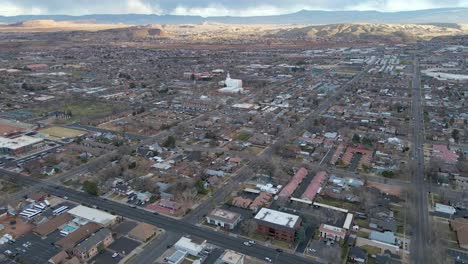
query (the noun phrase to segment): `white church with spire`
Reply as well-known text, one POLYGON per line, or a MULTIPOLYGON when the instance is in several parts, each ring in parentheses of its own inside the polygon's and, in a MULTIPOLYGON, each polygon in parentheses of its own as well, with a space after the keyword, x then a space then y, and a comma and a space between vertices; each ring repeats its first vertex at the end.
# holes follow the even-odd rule
POLYGON ((219 91, 223 93, 242 93, 244 90, 242 86, 242 80, 238 79, 233 79, 230 77, 230 73, 227 73, 227 77, 225 81, 224 82, 225 87, 218 90, 219 91))

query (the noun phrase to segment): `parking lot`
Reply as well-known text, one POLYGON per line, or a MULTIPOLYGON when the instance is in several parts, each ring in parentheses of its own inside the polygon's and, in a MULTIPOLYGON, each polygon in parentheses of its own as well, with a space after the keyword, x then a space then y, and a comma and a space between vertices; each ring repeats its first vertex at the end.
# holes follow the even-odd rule
POLYGON ((127 235, 133 228, 137 226, 137 223, 132 221, 125 221, 112 228, 113 233, 114 232, 118 234, 116 235, 119 237, 123 235, 127 235))
POLYGON ((122 237, 113 242, 108 248, 118 253, 120 253, 124 255, 128 254, 141 244, 140 243, 136 241, 125 237, 122 237))
POLYGON ((24 236, 17 239, 15 243, 11 244, 5 244, 0 247, 3 254, 7 249, 14 253, 18 253, 16 260, 17 262, 30 263, 47 263, 49 259, 58 253, 60 249, 52 245, 51 241, 54 237, 43 239, 31 233, 29 233, 24 236))
POLYGON ((335 259, 341 255, 341 249, 340 244, 336 242, 332 244, 328 243, 327 244, 325 239, 321 239, 319 240, 311 240, 308 247, 305 251, 306 254, 317 257, 322 259, 331 261, 335 259))
POLYGON ((105 251, 99 254, 93 258, 90 262, 90 263, 94 262, 95 263, 104 264, 119 263, 119 262, 122 258, 121 254, 113 258, 112 256, 113 254, 114 253, 108 250, 105 250, 105 251))

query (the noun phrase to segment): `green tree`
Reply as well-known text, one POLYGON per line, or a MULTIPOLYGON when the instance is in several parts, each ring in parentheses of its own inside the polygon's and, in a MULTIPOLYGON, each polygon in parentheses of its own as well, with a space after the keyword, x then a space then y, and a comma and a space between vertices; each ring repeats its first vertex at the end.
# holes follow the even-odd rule
POLYGON ((459 141, 460 131, 457 129, 453 129, 452 134, 451 134, 453 139, 457 142, 459 141))
POLYGON ((296 236, 296 242, 299 243, 304 242, 306 238, 306 234, 305 229, 306 228, 302 227, 297 231, 296 236))
POLYGON ((163 144, 164 147, 171 149, 175 148, 176 144, 176 140, 174 136, 170 135, 172 136, 168 136, 168 137, 164 143, 163 144))
POLYGON ((97 196, 99 192, 99 190, 96 182, 94 182, 86 180, 86 181, 83 182, 83 190, 87 193, 91 195, 97 196))
POLYGON ((97 245, 97 249, 99 253, 103 253, 105 251, 105 247, 103 243, 102 242, 97 245))
POLYGON ((355 143, 355 144, 360 143, 360 136, 358 134, 354 134, 352 138, 352 142, 355 143))
POLYGON ((394 176, 394 172, 392 171, 384 171, 382 172, 382 176, 383 176, 387 178, 393 178, 394 176))
POLYGON ((196 180, 195 186, 197 190, 198 193, 204 195, 205 195, 209 192, 208 191, 205 187, 204 185, 204 181, 200 180, 198 180, 197 182, 196 180))

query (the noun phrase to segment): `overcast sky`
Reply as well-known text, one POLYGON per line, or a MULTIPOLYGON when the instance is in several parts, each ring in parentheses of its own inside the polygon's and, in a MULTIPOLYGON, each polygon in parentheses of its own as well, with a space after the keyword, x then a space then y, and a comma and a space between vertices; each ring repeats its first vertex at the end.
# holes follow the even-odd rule
POLYGON ((241 16, 272 15, 296 12, 303 9, 314 10, 358 10, 401 11, 449 7, 468 7, 468 0, 0 0, 0 15, 8 16, 32 14, 59 14, 74 15, 97 14, 124 14, 128 13, 149 14, 166 14, 212 16, 241 16))

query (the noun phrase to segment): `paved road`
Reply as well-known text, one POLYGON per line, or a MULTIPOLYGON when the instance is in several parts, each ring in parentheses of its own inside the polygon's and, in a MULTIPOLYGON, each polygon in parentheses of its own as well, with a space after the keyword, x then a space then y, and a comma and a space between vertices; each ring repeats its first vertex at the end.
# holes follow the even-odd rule
POLYGON ((133 258, 131 259, 131 263, 146 263, 148 264, 153 263, 166 251, 168 246, 175 244, 181 236, 180 234, 169 231, 166 231, 163 235, 152 241, 144 248, 142 252, 141 252, 133 258))
POLYGON ((273 258, 274 263, 289 264, 296 264, 317 263, 313 261, 296 255, 284 252, 280 254, 274 249, 260 245, 247 246, 243 245, 244 239, 217 232, 208 228, 204 228, 187 222, 160 215, 155 214, 145 210, 131 207, 127 205, 103 199, 80 192, 73 189, 65 188, 53 183, 50 183, 19 174, 3 170, 0 170, 0 177, 9 180, 14 180, 19 183, 26 185, 40 186, 47 192, 53 195, 61 197, 67 196, 71 200, 83 204, 97 206, 97 208, 138 221, 143 222, 157 226, 171 232, 181 235, 190 235, 204 239, 217 246, 233 250, 260 259, 267 257, 273 258))
POLYGON ((414 145, 413 154, 414 159, 417 163, 415 172, 412 178, 412 183, 413 187, 416 192, 414 203, 415 203, 415 210, 417 211, 418 221, 414 227, 414 233, 412 241, 412 253, 411 255, 412 263, 433 263, 429 256, 430 249, 427 243, 429 240, 429 226, 427 202, 427 189, 425 179, 424 158, 423 147, 424 141, 423 116, 421 97, 421 86, 419 62, 416 58, 414 62, 412 89, 413 89, 412 96, 413 134, 413 141, 414 145))

